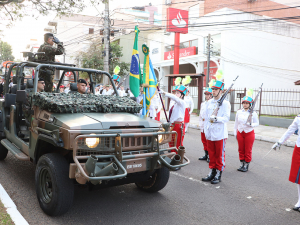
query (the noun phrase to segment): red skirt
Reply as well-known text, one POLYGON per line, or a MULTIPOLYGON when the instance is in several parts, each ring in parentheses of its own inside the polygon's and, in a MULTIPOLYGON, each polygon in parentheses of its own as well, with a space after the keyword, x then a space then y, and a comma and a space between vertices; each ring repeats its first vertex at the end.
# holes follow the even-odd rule
POLYGON ((300 184, 300 147, 297 147, 296 144, 293 153, 290 172, 289 178, 289 182, 290 181, 294 183, 300 184))
POLYGON ((184 123, 189 123, 190 121, 190 113, 189 115, 190 111, 190 108, 185 108, 185 114, 184 119, 184 123))
POLYGON ((158 112, 155 118, 156 121, 160 121, 160 112, 158 112))
MULTIPOLYGON (((185 132, 185 126, 183 123, 183 128, 182 127, 182 123, 176 123, 174 124, 173 122, 172 126, 174 126, 173 130, 171 131, 176 131, 177 135, 176 149, 177 147, 177 150, 179 146, 182 145, 183 145, 183 143, 185 132), (182 138, 181 135, 181 128, 183 129, 182 131, 182 138)), ((172 135, 172 140, 173 141, 169 142, 169 147, 174 147, 175 137, 175 135, 172 135)), ((177 152, 174 150, 172 150, 172 152, 177 152)))

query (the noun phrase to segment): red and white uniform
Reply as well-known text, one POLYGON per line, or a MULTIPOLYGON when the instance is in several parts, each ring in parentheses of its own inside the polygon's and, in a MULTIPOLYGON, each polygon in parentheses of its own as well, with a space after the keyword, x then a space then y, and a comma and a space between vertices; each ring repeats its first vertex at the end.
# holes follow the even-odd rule
POLYGON ((185 116, 184 121, 186 128, 185 127, 186 131, 185 129, 186 132, 190 121, 190 116, 193 111, 194 107, 194 105, 192 97, 188 96, 186 96, 185 95, 184 100, 186 103, 185 116))
POLYGON ((220 171, 223 171, 225 167, 225 146, 228 135, 227 124, 226 124, 229 120, 231 107, 230 103, 225 99, 218 112, 217 117, 217 122, 211 123, 210 121, 210 117, 219 104, 214 98, 209 100, 205 106, 204 119, 205 119, 204 124, 204 131, 207 142, 209 158, 210 158, 209 167, 211 169, 216 169, 220 171))
POLYGON ((205 107, 207 103, 207 101, 201 103, 201 107, 199 117, 199 126, 201 133, 201 140, 203 144, 203 148, 206 152, 208 148, 207 147, 207 143, 204 131, 204 127, 205 115, 205 107))
MULTIPOLYGON (((294 148, 291 165, 290 173, 289 177, 289 181, 293 182, 294 183, 300 184, 300 135, 298 135, 297 141, 295 146, 294 148)), ((283 144, 297 129, 300 130, 300 115, 298 115, 294 120, 292 124, 290 125, 288 129, 280 139, 278 142, 281 144, 283 144)))
MULTIPOLYGON (((180 142, 183 142, 185 133, 185 129, 183 121, 184 121, 185 107, 185 102, 183 99, 179 98, 174 95, 169 93, 165 93, 165 96, 175 101, 172 107, 170 108, 169 113, 170 123, 172 123, 173 128, 174 129, 172 130, 177 132, 177 139, 176 148, 178 149, 179 146, 183 144, 180 142), (182 138, 181 136, 181 132, 183 133, 182 138)), ((170 147, 174 147, 174 142, 170 142, 169 145, 170 147)))
POLYGON ((242 109, 238 110, 236 115, 234 127, 234 135, 236 136, 238 143, 239 149, 238 147, 240 161, 244 161, 248 163, 251 162, 252 158, 252 149, 255 138, 254 127, 258 126, 259 124, 258 116, 256 112, 253 112, 251 126, 246 124, 248 118, 250 114, 251 113, 247 110, 242 109))

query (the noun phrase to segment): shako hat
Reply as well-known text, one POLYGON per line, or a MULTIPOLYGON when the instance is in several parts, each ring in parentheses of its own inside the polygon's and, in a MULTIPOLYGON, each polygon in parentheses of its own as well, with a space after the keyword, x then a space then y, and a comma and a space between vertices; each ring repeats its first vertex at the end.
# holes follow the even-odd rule
POLYGON ((113 80, 119 82, 120 82, 120 76, 115 74, 113 76, 113 80))
POLYGON ((177 87, 176 90, 177 91, 178 91, 184 94, 185 96, 188 90, 188 88, 182 85, 181 85, 177 87))
POLYGON ((204 94, 212 94, 212 89, 210 88, 206 88, 204 94))

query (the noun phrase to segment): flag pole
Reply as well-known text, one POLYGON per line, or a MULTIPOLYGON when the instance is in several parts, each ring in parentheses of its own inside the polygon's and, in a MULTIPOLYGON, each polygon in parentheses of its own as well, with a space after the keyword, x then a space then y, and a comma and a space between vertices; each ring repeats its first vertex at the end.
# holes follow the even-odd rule
MULTIPOLYGON (((160 98, 163 108, 167 122, 169 122, 168 116, 167 116, 164 104, 160 93, 159 94, 160 98)), ((158 93, 160 91, 159 87, 157 86, 158 93)))

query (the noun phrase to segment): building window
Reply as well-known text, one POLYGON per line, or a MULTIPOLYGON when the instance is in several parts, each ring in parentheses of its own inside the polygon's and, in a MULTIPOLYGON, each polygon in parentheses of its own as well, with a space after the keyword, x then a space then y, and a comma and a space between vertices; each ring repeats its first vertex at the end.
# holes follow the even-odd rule
POLYGON ((94 34, 94 28, 89 28, 89 34, 94 34))

